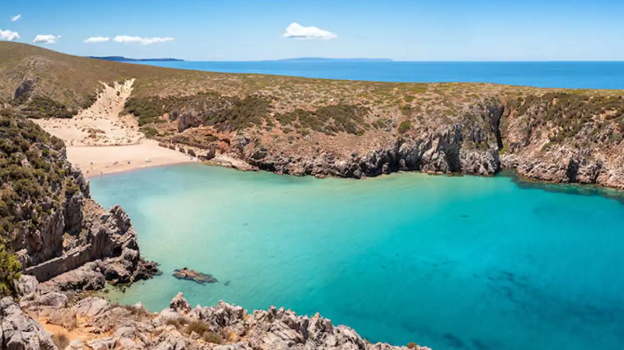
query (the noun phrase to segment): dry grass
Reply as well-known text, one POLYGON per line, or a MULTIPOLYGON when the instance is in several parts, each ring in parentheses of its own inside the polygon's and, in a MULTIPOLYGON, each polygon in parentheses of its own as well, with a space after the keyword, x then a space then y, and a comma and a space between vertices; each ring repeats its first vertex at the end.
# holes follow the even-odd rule
MULTIPOLYGON (((101 87, 100 82, 110 82, 136 78, 132 94, 126 106, 128 110, 132 110, 144 125, 144 132, 168 142, 160 115, 187 111, 203 117, 200 124, 225 133, 248 129, 279 139, 288 140, 288 145, 295 145, 300 138, 320 133, 332 136, 336 134, 370 135, 381 132, 398 133, 465 122, 471 108, 483 101, 495 99, 512 108, 524 108, 513 101, 541 101, 545 95, 565 93, 579 97, 578 101, 590 101, 597 98, 604 104, 610 99, 624 96, 623 90, 580 90, 546 89, 492 84, 448 83, 427 84, 329 80, 254 74, 234 74, 172 69, 144 65, 106 61, 68 55, 21 43, 0 42, 0 101, 11 101, 16 88, 23 80, 35 79, 35 96, 50 98, 38 105, 52 106, 42 116, 66 115, 62 107, 73 113, 79 108, 92 102, 95 94, 101 87)), ((603 133, 605 138, 615 143, 623 135, 603 133)), ((554 124, 567 123, 565 113, 559 113, 554 124)), ((21 105, 21 110, 28 110, 28 105, 21 105)), ((530 120, 529 115, 520 118, 530 120)), ((526 123, 516 119, 517 124, 526 123)))
POLYGON ((100 82, 121 81, 130 78, 136 78, 133 97, 194 95, 199 92, 216 92, 228 96, 247 96, 252 94, 275 97, 274 107, 276 113, 283 113, 300 108, 304 110, 317 107, 340 104, 350 104, 383 109, 405 107, 417 109, 423 105, 435 103, 443 97, 448 101, 459 103, 490 95, 511 92, 515 95, 540 90, 531 88, 513 87, 490 84, 436 84, 347 81, 252 74, 234 74, 172 69, 135 64, 106 61, 68 55, 21 43, 0 42, 0 98, 8 101, 13 95, 17 86, 26 78, 36 78, 36 92, 73 108, 88 104, 100 87, 100 82))

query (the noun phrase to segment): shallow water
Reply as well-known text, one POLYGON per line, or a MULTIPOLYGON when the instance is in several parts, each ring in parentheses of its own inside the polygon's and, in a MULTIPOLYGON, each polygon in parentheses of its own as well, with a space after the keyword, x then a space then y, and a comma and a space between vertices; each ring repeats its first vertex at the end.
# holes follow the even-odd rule
POLYGON ((624 206, 616 199, 563 192, 518 187, 511 177, 446 177, 409 173, 364 180, 298 178, 267 173, 248 173, 194 164, 150 169, 92 179, 93 197, 107 207, 119 202, 129 213, 137 230, 143 255, 160 262, 164 275, 134 286, 118 297, 125 303, 140 301, 153 310, 162 310, 179 290, 192 304, 211 305, 223 300, 251 309, 266 309, 271 305, 284 306, 304 315, 319 312, 337 324, 348 324, 369 340, 405 344, 412 341, 440 350, 468 349, 483 350, 624 349, 624 279, 620 272, 624 262, 624 206), (221 283, 203 286, 171 277, 172 270, 184 266, 214 275, 221 283))

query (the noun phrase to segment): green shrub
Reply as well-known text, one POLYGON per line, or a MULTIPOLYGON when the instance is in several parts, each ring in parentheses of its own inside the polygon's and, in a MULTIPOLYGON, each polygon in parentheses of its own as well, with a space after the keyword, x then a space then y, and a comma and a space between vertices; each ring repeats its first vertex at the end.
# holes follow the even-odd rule
POLYGON ((217 333, 211 332, 206 332, 202 337, 203 340, 208 343, 218 344, 222 344, 223 342, 222 338, 217 333))
POLYGON ((15 114, 0 114, 0 183, 2 188, 0 192, 0 244, 3 244, 0 253, 0 294, 8 294, 12 287, 12 281, 16 278, 21 268, 17 259, 11 250, 16 228, 26 230, 25 235, 34 232, 52 212, 60 210, 64 199, 62 195, 71 195, 79 190, 71 177, 67 177, 69 164, 61 156, 64 145, 58 138, 52 137, 33 122, 15 114))
POLYGON ((275 114, 275 119, 280 122, 282 126, 289 125, 310 129, 328 134, 332 134, 340 131, 352 134, 358 134, 365 128, 365 116, 370 113, 370 108, 355 105, 341 104, 336 105, 324 106, 312 111, 297 109, 293 112, 281 113, 275 114))
POLYGON ((159 118, 168 113, 176 116, 182 113, 190 113, 199 117, 202 124, 214 126, 221 131, 233 131, 256 125, 261 125, 263 121, 269 115, 271 99, 260 96, 252 95, 242 98, 221 95, 215 92, 204 92, 188 96, 171 96, 163 98, 159 97, 129 98, 125 105, 125 111, 138 117, 139 127, 152 123, 165 122, 159 118))
POLYGON ((151 138, 156 136, 160 134, 159 133, 158 131, 155 127, 147 125, 142 127, 141 126, 140 130, 145 136, 151 138))
POLYGON ((398 132, 402 134, 410 130, 411 128, 411 122, 408 120, 403 120, 405 121, 401 122, 398 128, 398 132))
POLYGON ((75 114, 75 112, 70 111, 67 106, 59 102, 53 100, 47 97, 33 97, 22 110, 24 115, 29 118, 72 118, 75 114))
POLYGON ((616 133, 615 133, 611 135, 608 140, 609 143, 615 143, 619 144, 624 138, 623 138, 622 134, 616 133))
POLYGON ((0 296, 5 296, 9 295, 14 294, 14 281, 19 279, 22 267, 17 257, 14 253, 7 251, 4 244, 0 244, 0 296))
POLYGON ((198 320, 194 320, 189 323, 188 324, 185 329, 185 333, 190 334, 194 332, 200 335, 200 336, 207 332, 209 332, 209 328, 207 324, 205 322, 198 320))

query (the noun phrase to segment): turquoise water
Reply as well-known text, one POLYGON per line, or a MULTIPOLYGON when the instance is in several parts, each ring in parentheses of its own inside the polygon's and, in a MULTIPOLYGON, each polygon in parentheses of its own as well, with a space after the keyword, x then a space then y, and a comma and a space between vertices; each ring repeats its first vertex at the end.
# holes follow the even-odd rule
POLYGON ((315 78, 380 81, 401 82, 478 82, 553 88, 624 89, 624 62, 418 62, 364 62, 342 61, 274 61, 240 62, 206 62, 184 61, 182 62, 143 62, 147 64, 175 68, 234 73, 251 73, 285 75, 315 78))
POLYGON ((284 306, 302 314, 322 313, 336 324, 348 324, 369 340, 405 344, 411 340, 438 350, 472 349, 483 350, 624 349, 624 252, 624 205, 615 199, 517 187, 512 178, 448 177, 409 173, 364 180, 298 178, 267 173, 248 173, 194 164, 150 169, 93 179, 91 183, 94 198, 108 207, 119 202, 132 217, 144 256, 159 261, 164 275, 131 287, 120 299, 129 304, 140 301, 153 310, 163 309, 177 292, 181 290, 192 304, 213 305, 220 299, 252 309, 266 309, 271 305, 284 306), (171 277, 171 271, 184 266, 214 275, 221 283, 203 286, 171 277))

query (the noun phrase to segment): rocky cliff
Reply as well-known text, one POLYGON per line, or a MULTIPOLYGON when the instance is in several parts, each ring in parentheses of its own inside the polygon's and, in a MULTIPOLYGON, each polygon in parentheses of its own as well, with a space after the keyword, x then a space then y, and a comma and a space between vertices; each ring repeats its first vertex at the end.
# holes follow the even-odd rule
POLYGON ((199 147, 194 153, 202 154, 201 149, 217 149, 221 152, 241 159, 258 169, 287 174, 362 178, 399 171, 420 171, 443 174, 458 173, 491 176, 502 170, 513 170, 523 177, 547 182, 593 184, 624 189, 624 100, 621 96, 596 97, 586 93, 573 93, 563 92, 504 99, 489 98, 458 107, 459 112, 448 116, 436 114, 409 120, 409 127, 404 130, 371 130, 356 136, 341 133, 330 135, 314 131, 306 135, 288 138, 252 128, 202 145, 192 130, 167 138, 170 142, 199 147))
POLYGON ((4 111, 0 117, 0 241, 11 251, 15 252, 26 273, 36 276, 41 282, 80 267, 87 263, 101 261, 103 268, 99 271, 111 282, 128 283, 138 278, 143 278, 154 267, 140 259, 136 235, 125 212, 118 206, 107 212, 90 198, 89 185, 80 172, 67 161, 63 142, 47 134, 35 124, 17 115, 4 111))

